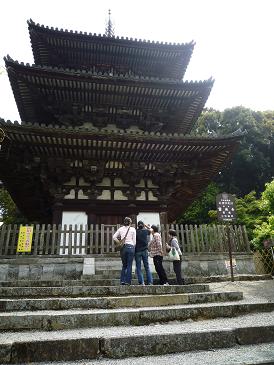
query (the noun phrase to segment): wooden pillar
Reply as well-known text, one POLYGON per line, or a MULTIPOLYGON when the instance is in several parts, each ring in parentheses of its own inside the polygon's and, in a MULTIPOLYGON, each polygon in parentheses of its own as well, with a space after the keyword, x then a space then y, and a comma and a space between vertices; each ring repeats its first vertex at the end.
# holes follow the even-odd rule
POLYGON ((95 213, 93 212, 88 212, 88 225, 95 224, 97 224, 97 219, 96 219, 97 217, 95 213))
POLYGON ((130 217, 132 221, 132 225, 136 226, 134 227, 137 228, 137 215, 135 214, 131 214, 130 217))
POLYGON ((168 240, 168 233, 166 229, 168 222, 167 212, 165 211, 166 212, 161 212, 159 213, 160 217, 160 223, 161 227, 164 227, 164 234, 162 235, 163 239, 163 254, 166 255, 166 244, 168 240))
POLYGON ((160 214, 160 222, 161 226, 163 223, 164 225, 168 224, 167 212, 162 212, 158 213, 160 214))
POLYGON ((62 224, 62 220, 63 204, 59 202, 60 203, 55 203, 53 207, 52 220, 52 224, 56 224, 57 225, 62 224))
POLYGON ((137 227, 137 220, 138 210, 135 204, 129 204, 128 208, 129 208, 128 212, 128 216, 130 217, 132 221, 132 225, 136 225, 134 226, 137 227))

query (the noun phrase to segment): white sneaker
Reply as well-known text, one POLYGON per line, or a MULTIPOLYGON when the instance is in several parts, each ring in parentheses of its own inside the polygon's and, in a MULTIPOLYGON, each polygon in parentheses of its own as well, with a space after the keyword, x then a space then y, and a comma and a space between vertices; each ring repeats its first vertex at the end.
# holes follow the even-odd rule
POLYGON ((169 283, 165 283, 165 284, 162 285, 164 286, 169 286, 169 283))

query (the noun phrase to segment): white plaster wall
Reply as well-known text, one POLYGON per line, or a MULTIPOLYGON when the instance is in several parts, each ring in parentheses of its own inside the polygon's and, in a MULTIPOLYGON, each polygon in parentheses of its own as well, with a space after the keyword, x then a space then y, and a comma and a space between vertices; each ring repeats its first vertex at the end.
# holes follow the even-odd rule
POLYGON ((152 224, 161 226, 160 225, 160 217, 159 213, 155 212, 140 212, 138 216, 137 217, 137 223, 140 220, 144 222, 146 224, 152 225, 152 224))
MULTIPOLYGON (((62 214, 62 227, 71 225, 74 227, 76 224, 78 227, 81 225, 85 226, 88 222, 88 217, 86 213, 85 212, 71 211, 64 211, 62 214)), ((63 250, 63 246, 64 240, 65 238, 66 245, 68 244, 69 234, 64 232, 61 236, 60 250, 60 254, 62 254, 63 250), (66 235, 65 237, 63 236, 66 235)), ((78 233, 77 236, 76 240, 76 244, 79 244, 80 240, 80 233, 78 233)), ((73 236, 76 234, 72 234, 72 247, 74 246, 74 242, 75 237, 73 236)), ((80 254, 79 250, 78 248, 74 254, 80 254)), ((67 247, 65 250, 65 254, 68 254, 68 250, 67 247)), ((85 254, 86 253, 82 250, 81 254, 85 254)), ((82 242, 84 241, 84 237, 82 237, 82 242)), ((71 252, 74 252, 73 247, 71 252)))

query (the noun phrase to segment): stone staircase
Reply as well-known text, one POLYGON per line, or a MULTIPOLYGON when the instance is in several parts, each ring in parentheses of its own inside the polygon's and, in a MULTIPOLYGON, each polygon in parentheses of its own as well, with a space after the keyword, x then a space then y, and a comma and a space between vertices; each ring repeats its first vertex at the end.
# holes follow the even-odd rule
MULTIPOLYGON (((0 282, 0 364, 24 364, 32 362, 43 364, 50 361, 69 361, 73 364, 85 358, 84 364, 108 363, 108 359, 118 359, 136 357, 142 362, 141 356, 160 356, 161 361, 170 356, 192 356, 197 351, 222 351, 243 348, 247 346, 270 346, 273 342, 273 357, 270 361, 274 364, 274 300, 252 300, 244 298, 242 290, 225 290, 225 283, 220 283, 221 290, 210 291, 210 284, 198 284, 161 286, 157 285, 149 286, 116 286, 118 272, 96 274, 92 279, 56 281, 10 281, 0 282)), ((251 364, 261 364, 270 362, 247 362, 251 364)), ((144 364, 153 363, 153 357, 148 362, 144 360, 144 364)), ((127 360, 114 360, 122 364, 127 360)), ((173 362, 167 360, 161 364, 173 362)), ((135 364, 136 358, 130 362, 135 364)))

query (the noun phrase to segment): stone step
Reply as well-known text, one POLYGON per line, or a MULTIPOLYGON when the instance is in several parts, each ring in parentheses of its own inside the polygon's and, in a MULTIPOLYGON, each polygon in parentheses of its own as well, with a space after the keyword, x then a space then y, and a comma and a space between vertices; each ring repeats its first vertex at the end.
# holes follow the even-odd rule
POLYGON ((265 302, 263 303, 247 303, 245 304, 224 302, 226 303, 177 305, 176 307, 168 306, 164 308, 155 307, 151 308, 112 309, 104 310, 70 310, 56 311, 22 312, 4 313, 0 314, 0 331, 7 331, 34 330, 45 330, 49 331, 88 328, 94 327, 147 325, 154 323, 164 323, 172 321, 201 320, 223 317, 235 317, 240 315, 258 312, 267 312, 274 311, 274 304, 265 302))
POLYGON ((193 322, 175 323, 129 327, 113 327, 81 329, 57 331, 9 332, 0 333, 0 362, 5 363, 22 363, 50 361, 74 361, 82 359, 111 358, 120 358, 153 355, 160 355, 182 352, 234 347, 240 345, 247 345, 274 342, 274 312, 268 313, 259 313, 233 318, 217 319, 193 322))
MULTIPOLYGON (((16 280, 0 281, 0 287, 17 287, 40 286, 75 286, 83 285, 88 286, 96 285, 100 286, 105 285, 120 285, 119 276, 112 276, 100 274, 96 274, 91 276, 82 276, 82 280, 16 280)), ((198 277, 189 277, 185 278, 186 284, 200 284, 220 282, 225 282, 230 281, 230 276, 200 276, 198 277)), ((266 280, 270 280, 272 279, 271 275, 268 274, 264 275, 235 275, 235 281, 247 281, 266 280)), ((176 285, 176 281, 173 274, 168 276, 169 282, 172 285, 176 285)), ((156 276, 153 282, 157 285, 159 281, 156 276)), ((132 283, 137 285, 137 280, 133 279, 132 283)))
POLYGON ((88 360, 77 362, 73 361, 59 362, 54 362, 32 363, 32 365, 73 365, 77 364, 82 365, 148 365, 159 365, 174 364, 187 365, 191 364, 198 365, 244 365, 274 365, 274 343, 264 343, 262 344, 242 346, 239 345, 231 348, 217 349, 205 351, 198 351, 186 352, 175 354, 171 354, 156 356, 143 356, 139 358, 114 359, 108 360, 103 359, 95 360, 88 360))
MULTIPOLYGON (((61 286, 77 286, 82 285, 86 286, 99 285, 99 286, 106 285, 119 285, 119 276, 113 276, 100 274, 96 274, 92 276, 82 276, 82 280, 16 280, 0 281, 0 287, 17 287, 46 286, 44 287, 50 286, 54 287, 61 286)), ((225 282, 230 281, 230 276, 212 276, 208 277, 204 276, 199 277, 189 277, 185 278, 186 284, 198 284, 218 282, 225 282)), ((263 275, 235 275, 235 281, 247 281, 266 280, 270 280, 273 278, 268 274, 263 275)), ((170 284, 175 285, 176 283, 175 277, 169 274, 169 280, 170 284)), ((153 283, 157 284, 159 282, 156 276, 153 283)), ((133 278, 133 283, 137 285, 137 280, 133 278)))
POLYGON ((146 286, 136 285, 126 286, 75 286, 39 287, 0 287, 0 298, 18 298, 29 297, 33 298, 52 297, 64 297, 107 296, 134 295, 141 295, 146 294, 150 295, 159 294, 175 294, 197 292, 199 293, 209 291, 209 285, 205 284, 198 284, 194 285, 178 285, 162 286, 158 285, 146 286))
MULTIPOLYGON (((67 280, 41 281, 29 280, 10 282, 12 281, 3 282, 0 284, 0 288, 3 287, 34 287, 32 286, 39 287, 52 287, 75 286, 115 286, 120 285, 120 280, 118 279, 98 278, 94 278, 89 280, 67 280)), ((138 285, 138 280, 132 280, 132 285, 138 285)), ((170 281, 175 284, 175 279, 170 281)), ((157 281, 156 279, 155 285, 157 285, 157 281)))
POLYGON ((63 310, 80 308, 81 309, 99 309, 122 308, 159 307, 164 306, 188 304, 221 302, 230 301, 237 301, 243 299, 243 293, 235 291, 220 292, 213 292, 197 293, 162 295, 141 295, 112 297, 64 298, 52 298, 34 299, 30 298, 10 299, 0 299, 0 312, 13 312, 49 310, 63 310))

